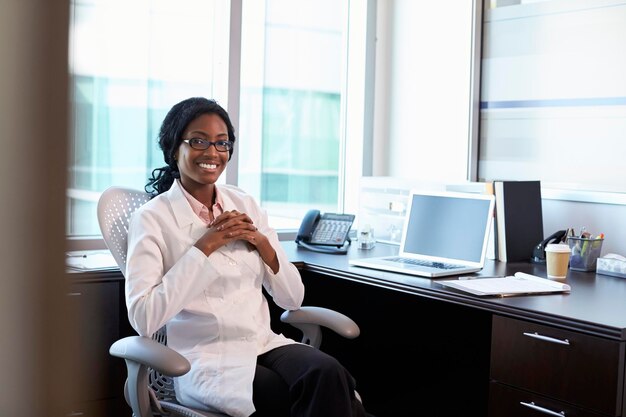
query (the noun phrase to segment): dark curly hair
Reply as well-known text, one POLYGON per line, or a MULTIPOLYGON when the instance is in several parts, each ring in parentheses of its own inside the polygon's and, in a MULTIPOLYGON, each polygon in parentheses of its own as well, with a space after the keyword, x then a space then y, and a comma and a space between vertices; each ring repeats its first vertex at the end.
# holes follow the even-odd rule
MULTIPOLYGON (((159 146, 163 153, 166 166, 154 170, 145 187, 145 191, 154 197, 170 189, 175 179, 181 176, 174 156, 181 143, 184 131, 191 122, 203 114, 216 114, 226 123, 229 140, 234 143, 236 139, 233 126, 228 114, 215 100, 198 97, 194 97, 185 100, 173 106, 163 120, 158 137, 159 146)), ((232 156, 233 148, 229 152, 229 161, 232 156)))

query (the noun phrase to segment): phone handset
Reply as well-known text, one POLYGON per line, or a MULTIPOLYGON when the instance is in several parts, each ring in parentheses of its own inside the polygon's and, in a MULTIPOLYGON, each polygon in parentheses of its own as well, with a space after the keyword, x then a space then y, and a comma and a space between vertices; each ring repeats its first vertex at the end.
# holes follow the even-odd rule
POLYGON ((309 210, 304 216, 295 241, 298 245, 305 248, 316 252, 336 254, 346 254, 350 243, 348 235, 355 216, 348 214, 337 214, 329 213, 321 214, 319 210, 309 210))
POLYGON ((313 235, 314 227, 319 220, 320 216, 320 210, 309 210, 305 215, 301 223, 296 239, 296 243, 305 242, 309 242, 313 235))
POLYGON ((567 230, 559 230, 549 236, 539 243, 534 247, 531 259, 531 263, 538 263, 543 264, 546 262, 545 257, 545 249, 548 244, 553 243, 559 243, 567 238, 567 230))

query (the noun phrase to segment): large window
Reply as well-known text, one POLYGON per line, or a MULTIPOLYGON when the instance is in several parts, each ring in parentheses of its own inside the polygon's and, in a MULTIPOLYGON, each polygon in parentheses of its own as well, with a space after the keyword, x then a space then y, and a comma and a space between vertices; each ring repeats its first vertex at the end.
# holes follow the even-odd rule
POLYGON ((347 1, 326 0, 318 1, 269 0, 265 2, 244 2, 242 24, 241 99, 239 158, 239 185, 254 195, 283 226, 296 226, 304 210, 315 207, 324 211, 337 211, 339 202, 339 188, 340 166, 342 85, 345 62, 345 29, 347 25, 347 1))
MULTIPOLYGON (((348 36, 350 13, 347 0, 261 0, 232 2, 241 6, 242 16, 231 16, 231 2, 227 0, 146 0, 129 2, 114 0, 71 0, 70 66, 73 83, 74 137, 70 158, 70 186, 68 190, 68 235, 99 235, 95 210, 99 194, 112 184, 143 188, 151 171, 164 164, 157 142, 158 129, 167 110, 178 101, 191 96, 213 97, 234 115, 239 145, 229 169, 237 168, 233 182, 252 194, 269 212, 273 225, 278 228, 296 227, 304 211, 313 207, 328 211, 342 211, 347 172, 353 183, 361 174, 360 170, 347 170, 345 161, 347 98, 346 82, 350 55, 347 44, 361 43, 352 50, 364 49, 365 36, 348 36), (233 62, 240 64, 241 77, 235 97, 228 89, 234 73, 228 65, 233 62), (234 27, 242 42, 231 44, 234 27)), ((357 149, 349 155, 361 161, 362 153, 357 149)))
POLYGON ((111 0, 73 0, 71 4, 70 65, 73 83, 74 137, 70 158, 70 186, 68 192, 68 234, 73 235, 99 235, 95 212, 97 198, 104 189, 114 184, 142 188, 153 168, 164 165, 162 155, 157 145, 158 128, 167 110, 175 103, 189 96, 204 95, 224 101, 228 55, 228 3, 222 0, 138 1, 131 2, 111 0))

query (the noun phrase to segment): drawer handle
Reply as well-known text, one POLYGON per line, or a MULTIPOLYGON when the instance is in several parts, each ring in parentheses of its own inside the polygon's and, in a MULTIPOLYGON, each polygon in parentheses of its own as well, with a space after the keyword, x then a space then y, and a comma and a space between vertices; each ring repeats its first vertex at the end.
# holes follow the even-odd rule
POLYGON ((528 403, 521 401, 520 400, 520 404, 527 407, 540 412, 553 416, 561 417, 565 416, 565 411, 557 412, 551 410, 537 405, 533 402, 528 403))
POLYGON ((568 339, 563 340, 551 337, 538 334, 537 332, 533 333, 524 332, 523 334, 526 336, 553 343, 565 345, 570 345, 570 343, 568 339))

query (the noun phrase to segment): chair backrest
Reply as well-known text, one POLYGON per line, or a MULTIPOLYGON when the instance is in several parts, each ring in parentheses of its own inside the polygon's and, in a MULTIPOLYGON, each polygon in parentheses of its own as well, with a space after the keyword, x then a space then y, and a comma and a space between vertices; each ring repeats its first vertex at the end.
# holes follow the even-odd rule
MULTIPOLYGON (((128 238, 127 240, 129 222, 131 214, 142 205, 150 200, 150 195, 143 191, 126 187, 112 186, 105 190, 98 199, 97 212, 99 224, 104 241, 111 252, 122 273, 125 274, 126 267, 128 238)), ((149 385, 159 400, 174 401, 175 397, 173 379, 150 368, 148 377, 149 385)), ((167 345, 166 327, 162 326, 151 338, 164 345, 167 345)))
POLYGON ((127 245, 127 236, 130 216, 135 210, 145 203, 150 200, 150 195, 144 191, 135 189, 116 186, 112 186, 105 190, 99 198, 97 208, 97 214, 100 228, 105 242, 112 254, 122 273, 125 274, 126 267, 127 245))

